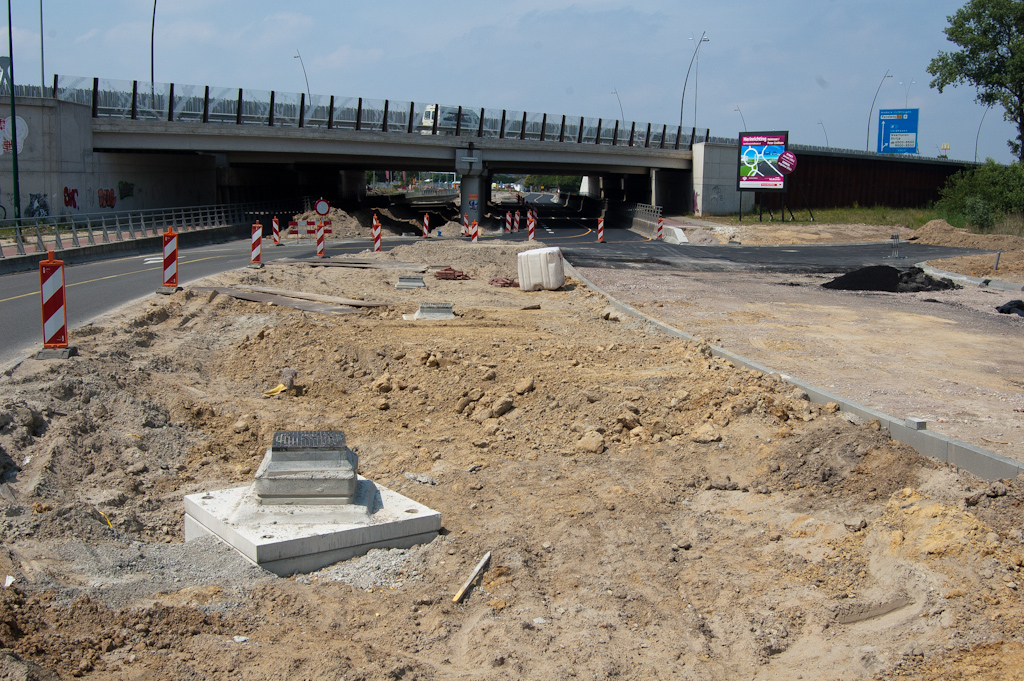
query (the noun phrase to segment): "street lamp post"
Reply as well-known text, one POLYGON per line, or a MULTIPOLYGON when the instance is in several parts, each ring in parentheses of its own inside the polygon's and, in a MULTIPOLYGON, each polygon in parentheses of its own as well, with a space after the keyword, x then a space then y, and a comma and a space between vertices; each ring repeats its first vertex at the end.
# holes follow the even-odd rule
POLYGON ((826 147, 830 150, 830 146, 827 135, 827 131, 822 121, 820 120, 819 119, 818 124, 822 127, 824 135, 825 135, 826 143, 826 147))
MULTIPOLYGON (((686 76, 682 93, 679 126, 682 127, 684 111, 685 93, 689 75, 698 52, 702 43, 711 40, 706 35, 706 30, 697 42, 686 76)), ((692 35, 690 40, 693 40, 692 35)))
POLYGON ((10 139, 12 144, 12 153, 13 175, 12 190, 15 218, 20 221, 21 215, 18 154, 17 117, 16 113, 13 50, 13 28, 11 4, 11 0, 8 0, 8 18, 9 56, 10 97, 11 111, 10 121, 11 129, 10 139))
POLYGON ((306 85, 308 102, 308 106, 312 107, 311 96, 309 87, 308 78, 301 55, 297 48, 295 58, 299 59, 301 68, 303 72, 306 85))
POLYGON ((612 95, 613 93, 617 98, 620 109, 620 113, 622 117, 622 125, 625 126, 625 119, 620 97, 618 92, 617 94, 617 89, 613 87, 612 95))
MULTIPOLYGON (((151 30, 151 106, 155 111, 155 107, 154 58, 155 23, 157 0, 154 0, 153 7, 151 30)), ((168 103, 170 107, 172 104, 168 103)))
POLYGON ((899 84, 904 87, 905 91, 905 108, 909 108, 909 91, 914 83, 916 85, 916 81, 912 79, 909 84, 905 84, 902 80, 899 84))
POLYGON ((747 130, 747 126, 745 122, 745 119, 739 106, 737 105, 735 109, 734 110, 738 112, 740 115, 743 122, 744 130, 745 131, 747 130))
POLYGON ((881 80, 874 96, 869 113, 867 128, 865 152, 869 151, 871 120, 875 103, 880 89, 886 78, 891 78, 892 76, 888 69, 881 80))
POLYGON ((980 131, 986 115, 987 115, 988 111, 993 105, 989 105, 986 109, 979 124, 978 130, 976 136, 976 144, 975 149, 974 162, 977 163, 978 149, 978 145, 980 138, 980 131))

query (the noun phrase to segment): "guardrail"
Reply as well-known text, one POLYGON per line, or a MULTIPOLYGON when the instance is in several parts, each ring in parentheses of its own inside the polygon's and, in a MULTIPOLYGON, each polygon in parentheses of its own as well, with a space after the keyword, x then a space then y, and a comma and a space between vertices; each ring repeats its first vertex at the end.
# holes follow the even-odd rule
POLYGON ((45 252, 49 250, 60 251, 72 247, 80 247, 122 242, 160 235, 170 226, 179 232, 189 232, 244 223, 253 216, 260 216, 282 207, 280 203, 261 203, 229 204, 116 212, 39 217, 0 221, 0 259, 45 252))
POLYGON ((285 92, 64 76, 55 76, 52 92, 56 99, 91 106, 93 118, 116 118, 136 120, 270 126, 507 139, 668 149, 689 149, 694 142, 710 140, 709 131, 692 129, 685 134, 682 127, 651 123, 478 107, 451 106, 417 102, 317 95, 285 92))

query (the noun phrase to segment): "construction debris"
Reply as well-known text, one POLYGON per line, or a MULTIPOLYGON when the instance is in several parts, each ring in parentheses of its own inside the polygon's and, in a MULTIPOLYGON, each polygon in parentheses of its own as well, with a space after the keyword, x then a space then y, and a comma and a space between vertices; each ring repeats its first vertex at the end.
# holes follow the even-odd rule
POLYGON ((489 562, 492 553, 488 551, 477 565, 467 580, 453 598, 452 601, 457 604, 462 600, 472 585, 481 574, 489 562))
MULTIPOLYGON (((216 287, 195 287, 190 290, 200 293, 214 292, 247 301, 269 303, 276 305, 305 311, 331 315, 344 314, 360 312, 362 310, 350 305, 331 304, 300 299, 289 296, 271 294, 248 291, 234 287, 220 286, 216 287)), ((361 306, 366 306, 360 300, 361 306)))
POLYGON ((436 278, 442 280, 470 280, 470 276, 459 270, 456 270, 449 266, 448 266, 434 273, 436 278))
POLYGON ((502 287, 519 287, 519 283, 517 279, 505 277, 494 277, 489 280, 490 285, 502 287))

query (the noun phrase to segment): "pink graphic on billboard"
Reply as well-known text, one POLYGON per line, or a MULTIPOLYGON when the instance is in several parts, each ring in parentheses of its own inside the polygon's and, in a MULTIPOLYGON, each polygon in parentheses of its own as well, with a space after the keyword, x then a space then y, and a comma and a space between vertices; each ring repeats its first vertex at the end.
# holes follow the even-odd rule
POLYGON ((797 157, 792 151, 784 151, 779 157, 777 166, 782 174, 787 175, 793 172, 797 166, 797 157))

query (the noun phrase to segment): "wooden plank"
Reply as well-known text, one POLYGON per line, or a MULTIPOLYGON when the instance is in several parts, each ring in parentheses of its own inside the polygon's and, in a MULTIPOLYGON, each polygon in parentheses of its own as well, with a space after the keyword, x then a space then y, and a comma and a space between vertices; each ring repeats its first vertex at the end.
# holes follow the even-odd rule
POLYGON ((363 312, 358 308, 324 303, 262 293, 246 291, 229 287, 189 287, 194 291, 201 293, 207 293, 212 291, 238 299, 254 302, 270 303, 284 307, 318 313, 332 315, 356 313, 363 312))
POLYGON ((285 258, 281 258, 267 264, 277 264, 300 265, 314 267, 345 267, 361 269, 398 270, 417 272, 426 272, 429 266, 421 263, 346 258, 342 259, 328 258, 321 258, 296 260, 285 258))
POLYGON ((374 302, 370 302, 354 299, 317 294, 266 287, 250 286, 239 286, 235 288, 242 290, 268 294, 332 304, 345 305, 355 307, 386 307, 387 303, 374 302))
POLYGON ((473 583, 480 575, 487 565, 491 556, 491 552, 487 552, 478 564, 470 576, 457 593, 452 599, 454 603, 459 603, 463 598, 473 583))

